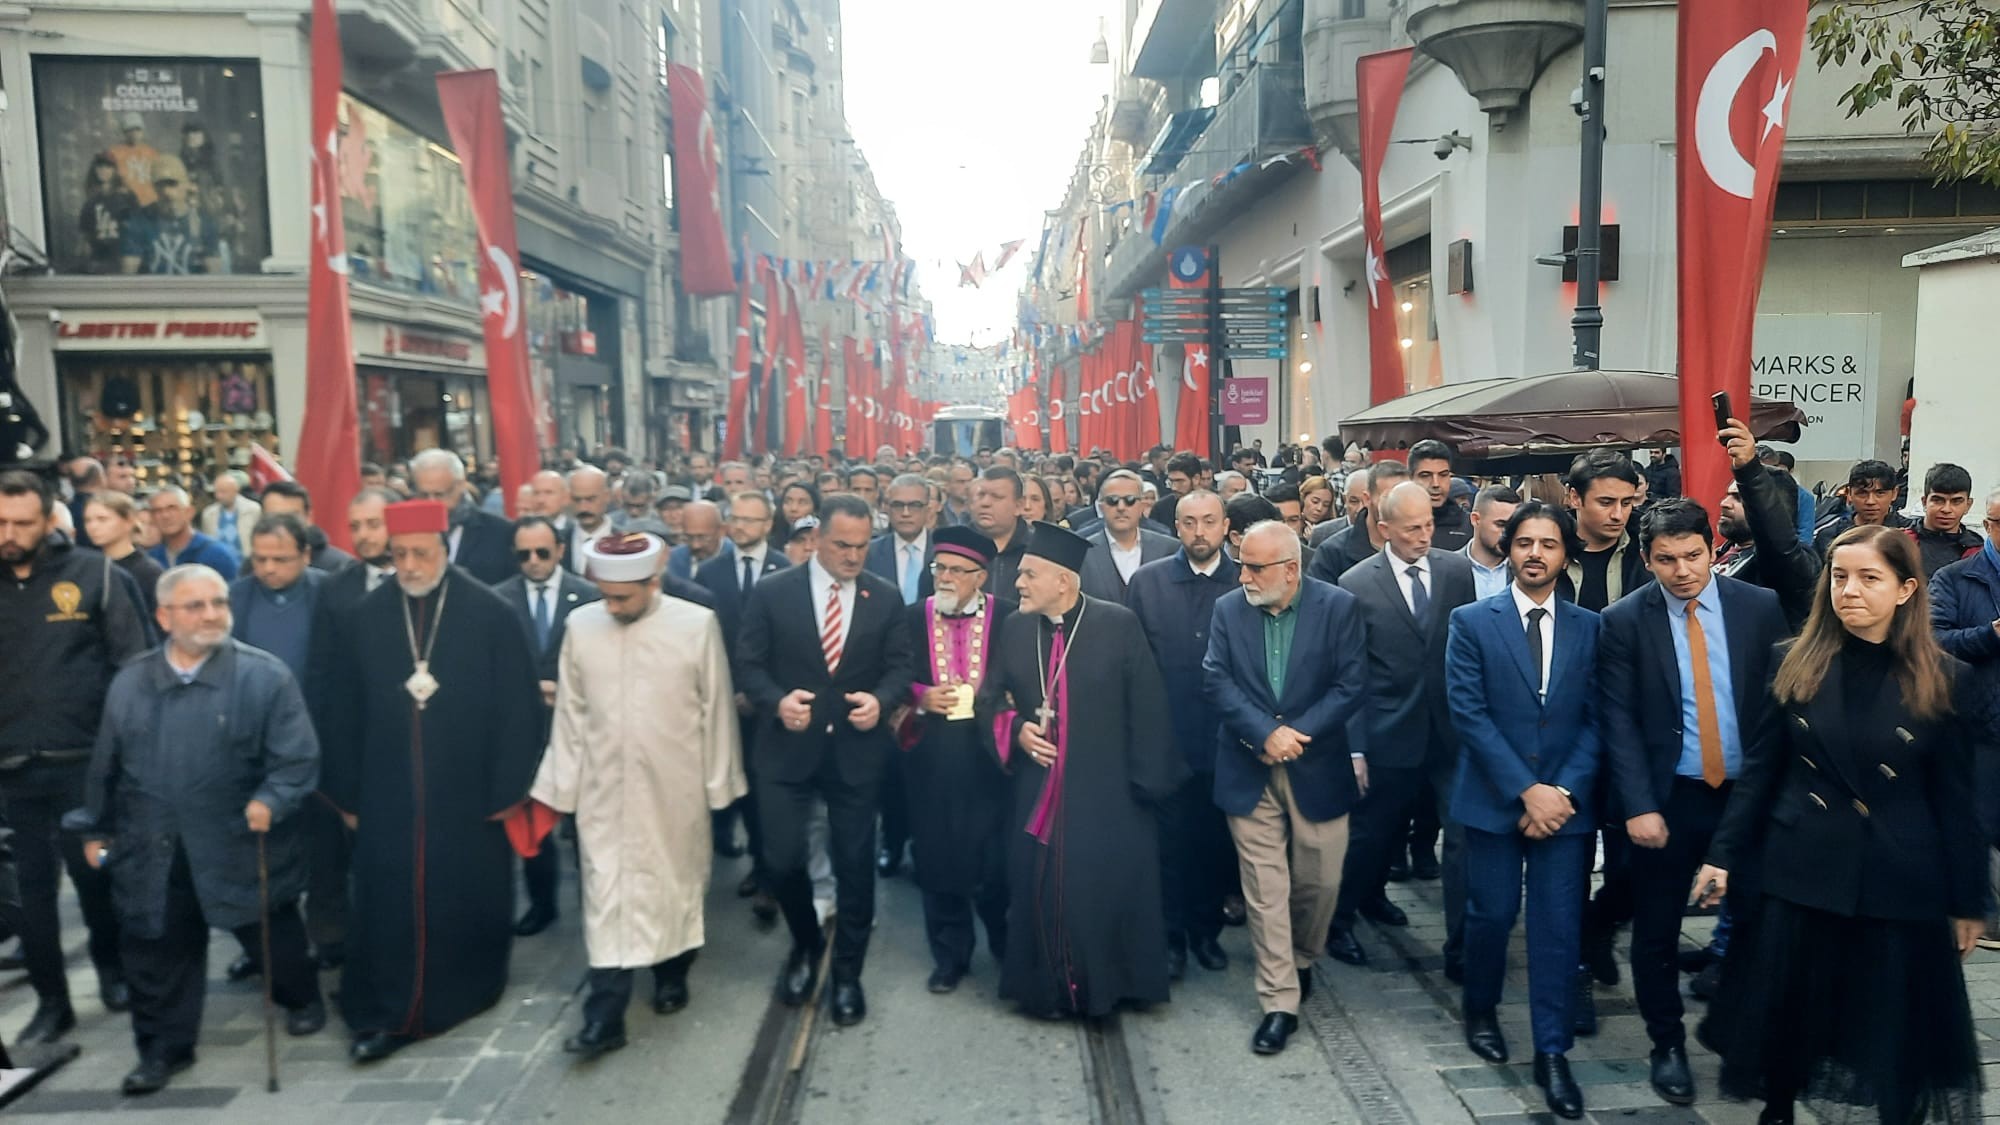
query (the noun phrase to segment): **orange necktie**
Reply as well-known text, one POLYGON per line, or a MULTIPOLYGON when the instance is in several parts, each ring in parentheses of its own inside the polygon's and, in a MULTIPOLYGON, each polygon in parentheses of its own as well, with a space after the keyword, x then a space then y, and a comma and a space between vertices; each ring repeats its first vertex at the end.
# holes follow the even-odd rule
POLYGON ((1703 779, 1713 788, 1718 788, 1726 781, 1726 771, 1704 631, 1697 616, 1700 606, 1698 600, 1689 602, 1686 615, 1688 643, 1697 713, 1698 734, 1700 742, 1703 779))

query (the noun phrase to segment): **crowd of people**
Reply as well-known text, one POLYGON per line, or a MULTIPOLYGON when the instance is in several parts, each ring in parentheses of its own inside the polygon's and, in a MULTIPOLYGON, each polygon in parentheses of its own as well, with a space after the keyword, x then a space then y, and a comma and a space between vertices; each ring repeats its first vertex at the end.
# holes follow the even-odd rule
POLYGON ((1389 882, 1439 879, 1445 911, 1444 975, 1461 989, 1466 1048, 1492 1064, 1511 1057, 1497 1013, 1524 896, 1533 1076, 1557 1117, 1585 1112, 1566 1052, 1598 1026, 1594 990, 1629 970, 1662 1100, 1694 1101, 1681 975, 1710 1006, 1694 1033, 1721 1056, 1723 1093, 1763 1100, 1762 1122, 1790 1122, 1798 1100, 1868 1107, 1894 1123, 1977 1116, 1981 1065, 1959 959, 2000 939, 1989 872, 2000 801, 2000 489, 1986 496, 1984 537, 1965 525, 1975 494, 1963 468, 1931 466, 1914 502, 1902 471, 1866 460, 1830 493, 1809 491, 1735 422, 1723 432, 1735 479, 1715 510, 1681 495, 1673 458, 1591 449, 1559 475, 1480 479, 1436 440, 1373 459, 1341 446, 1234 449, 1221 465, 1161 446, 1139 461, 998 449, 965 455, 645 460, 561 449, 506 505, 445 449, 364 471, 363 491, 323 518, 299 485, 217 478, 201 511, 178 485, 138 498, 113 467, 73 462, 62 490, 27 472, 1 472, 0 794, 21 876, 20 957, 40 1002, 20 1040, 52 1043, 75 1027, 55 908, 63 869, 77 888, 105 1008, 131 1012, 138 1058, 124 1091, 155 1092, 194 1061, 211 928, 241 943, 230 979, 264 977, 294 1036, 325 1026, 319 971, 332 971, 357 1064, 444 1032, 501 996, 511 941, 544 933, 562 912, 562 852, 578 852, 589 992, 566 1050, 590 1060, 626 1045, 625 1012, 642 967, 662 1015, 687 1007, 714 861, 749 856, 737 890, 758 923, 790 935, 776 996, 858 1024, 878 880, 909 870, 921 896, 932 993, 951 993, 976 966, 981 931, 1004 999, 1031 1017, 1065 1019, 1166 1002, 1189 966, 1224 971, 1223 926, 1245 924, 1254 958, 1254 1053, 1284 1051, 1323 957, 1365 965, 1357 921, 1407 926, 1389 882), (1708 947, 1681 948, 1690 906, 1719 911, 1708 947), (330 545, 316 518, 345 519, 352 555, 330 545))

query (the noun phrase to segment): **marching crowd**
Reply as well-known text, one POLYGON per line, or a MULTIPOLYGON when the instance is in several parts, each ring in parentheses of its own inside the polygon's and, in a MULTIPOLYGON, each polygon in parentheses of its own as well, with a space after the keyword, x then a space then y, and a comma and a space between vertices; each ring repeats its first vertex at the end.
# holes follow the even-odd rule
POLYGON ((1680 492, 1673 458, 1591 449, 1559 476, 1469 480, 1439 441, 1368 461, 1353 447, 1237 448, 1223 465, 1161 447, 1137 461, 1000 449, 954 456, 647 461, 559 450, 506 507, 445 449, 364 471, 364 489, 330 512, 294 482, 211 481, 206 507, 172 484, 138 498, 129 466, 73 461, 59 484, 16 470, 0 480, 0 795, 22 893, 7 923, 40 1004, 17 1042, 56 1042, 76 1026, 56 914, 65 869, 80 899, 103 1007, 131 1014, 138 1058, 124 1092, 153 1093, 194 1062, 212 928, 238 941, 231 980, 261 977, 294 1036, 323 1028, 327 970, 359 1064, 449 1029, 502 995, 510 946, 556 920, 564 850, 576 853, 590 980, 570 1052, 589 1060, 626 1045, 624 1015, 642 967, 658 1013, 687 1007, 714 858, 750 857, 737 891, 761 924, 790 934, 777 997, 859 1023, 877 880, 911 867, 939 994, 973 971, 982 931, 1006 1000, 1033 1018, 1090 1017, 1165 1001, 1189 965, 1226 970, 1222 927, 1245 924, 1254 956, 1256 1054, 1284 1050, 1322 957, 1365 965, 1356 920, 1405 926, 1388 881, 1441 879, 1447 977, 1461 988, 1466 1048, 1493 1064, 1511 1057, 1498 1011, 1516 922, 1525 925, 1533 1077, 1560 1118, 1585 1111, 1565 1053, 1598 1025, 1593 990, 1630 972, 1661 1099, 1693 1102, 1681 974, 1710 1005, 1693 1032, 1721 1057, 1721 1089, 1788 1123, 1798 1102, 1861 1108, 1893 1123, 1977 1117, 1981 1062, 1959 960, 1977 946, 2000 948, 1989 869, 2000 818, 2000 489, 1988 495, 1975 533, 1970 475, 1941 463, 1916 482, 1879 460, 1818 495, 1737 422, 1723 431, 1735 479, 1714 512, 1680 492), (1709 947, 1680 948, 1689 906, 1719 910, 1709 947), (344 520, 352 555, 330 544, 316 520, 344 520))

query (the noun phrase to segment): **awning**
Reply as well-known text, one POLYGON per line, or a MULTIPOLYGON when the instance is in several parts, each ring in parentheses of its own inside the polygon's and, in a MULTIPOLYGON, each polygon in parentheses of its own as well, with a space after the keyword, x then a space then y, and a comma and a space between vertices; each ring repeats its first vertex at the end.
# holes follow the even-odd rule
POLYGON ((1213 106, 1172 113, 1141 161, 1140 172, 1150 175, 1161 175, 1173 171, 1204 133, 1217 111, 1213 106))

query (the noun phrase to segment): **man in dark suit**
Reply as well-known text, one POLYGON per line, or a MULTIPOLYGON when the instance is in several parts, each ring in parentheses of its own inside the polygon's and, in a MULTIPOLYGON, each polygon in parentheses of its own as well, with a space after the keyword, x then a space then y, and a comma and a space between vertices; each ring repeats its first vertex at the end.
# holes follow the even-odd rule
POLYGON ((410 462, 413 498, 438 500, 449 509, 448 551, 450 563, 463 569, 489 587, 506 580, 517 571, 513 559, 513 526, 504 518, 485 511, 472 499, 463 460, 453 451, 435 448, 418 453, 410 462))
POLYGON ((1081 590, 1087 596, 1126 605, 1129 580, 1142 565, 1168 558, 1178 550, 1178 543, 1170 537, 1142 529, 1143 484, 1136 473, 1122 469, 1109 474, 1101 487, 1097 501, 1105 516, 1101 528, 1084 536, 1097 548, 1086 555, 1080 574, 1081 590))
POLYGON ((1628 866, 1634 909, 1631 948, 1632 986, 1652 1044, 1651 1083, 1661 1097, 1674 1104, 1691 1104, 1696 1094, 1686 1052, 1678 971, 1678 944, 1687 896, 1747 755, 1746 743, 1763 730, 1773 700, 1765 687, 1772 671, 1773 647, 1787 636, 1786 619, 1774 592, 1715 574, 1709 513, 1690 499, 1666 499, 1654 505, 1642 519, 1637 543, 1655 580, 1603 610, 1600 642, 1601 730, 1613 783, 1613 798, 1633 845, 1628 866))
POLYGON ((1410 477, 1408 466, 1399 461, 1383 460, 1372 464, 1366 472, 1371 507, 1319 544, 1313 544, 1316 551, 1308 574, 1330 584, 1336 583, 1346 570, 1380 552, 1383 545, 1377 541, 1379 531, 1372 510, 1374 499, 1410 477))
POLYGON ((865 566, 867 570, 897 585, 905 605, 918 604, 933 594, 934 587, 927 563, 930 546, 930 521, 929 484, 916 474, 905 474, 892 479, 884 504, 891 528, 871 542, 865 566))
POLYGON ((1262 1016, 1251 1042, 1256 1054, 1277 1054, 1298 1025, 1297 1012, 1334 911, 1348 839, 1348 817, 1366 769, 1367 724, 1354 721, 1363 706, 1365 627, 1353 594, 1303 576, 1297 532, 1279 521, 1264 521, 1247 529, 1240 546, 1240 589, 1217 600, 1203 668, 1207 698, 1222 720, 1217 739, 1215 799, 1228 818, 1238 850, 1262 1016))
POLYGON ((1467 1044, 1478 1057, 1496 1063, 1507 1061, 1507 1047, 1496 1017, 1506 972, 1510 935, 1520 910, 1525 865, 1527 890, 1527 945, 1535 1078, 1552 1112, 1567 1119, 1582 1117, 1584 1100, 1565 1059, 1573 1040, 1571 1010, 1580 944, 1583 895, 1597 815, 1592 803, 1600 767, 1597 615, 1555 595, 1575 535, 1562 512, 1536 501, 1517 508, 1503 531, 1515 577, 1507 592, 1454 610, 1450 618, 1446 658, 1447 694, 1463 757, 1451 802, 1451 817, 1463 826, 1466 883, 1464 1017, 1467 1044))
POLYGON ((1176 508, 1182 549, 1168 558, 1143 565, 1131 576, 1125 605, 1137 616, 1160 668, 1172 716, 1175 741, 1193 776, 1160 807, 1161 881, 1167 938, 1169 979, 1181 979, 1189 951, 1204 968, 1221 972, 1229 962, 1219 943, 1223 899, 1236 881, 1235 851, 1225 819, 1213 798, 1218 715, 1205 698, 1201 663, 1207 649, 1214 603, 1239 585, 1239 567, 1223 548, 1229 525, 1219 496, 1204 490, 1181 496, 1176 508))
MULTIPOLYGON (((788 559, 768 541, 775 514, 770 499, 760 492, 748 491, 733 496, 725 525, 730 551, 718 553, 696 569, 694 583, 711 594, 731 660, 735 660, 744 609, 757 583, 767 575, 790 566, 788 559)), ((754 895, 761 885, 761 826, 757 819, 754 795, 746 795, 728 808, 712 814, 712 827, 715 851, 726 857, 740 856, 743 850, 735 843, 735 816, 743 817, 754 869, 739 886, 739 895, 754 895)), ((743 721, 743 746, 752 746, 752 711, 748 697, 738 690, 737 710, 743 721)), ((757 911, 762 918, 770 906, 760 900, 757 911)))
POLYGON ((760 583, 746 609, 738 646, 739 685, 758 713, 756 788, 770 882, 794 940, 777 992, 782 1002, 796 1006, 811 994, 825 938, 814 908, 807 870, 807 826, 815 797, 825 801, 830 832, 829 849, 837 885, 837 928, 833 941, 832 1014, 837 1025, 854 1025, 866 1016, 860 980, 874 910, 875 872, 871 865, 880 781, 894 747, 886 719, 907 697, 916 666, 897 588, 863 568, 873 529, 867 502, 848 494, 834 494, 822 503, 819 553, 808 564, 778 572, 760 583))
MULTIPOLYGON (((572 610, 601 598, 596 586, 564 567, 565 544, 550 519, 528 515, 514 524, 514 551, 519 573, 496 585, 495 592, 515 611, 529 638, 536 658, 545 738, 550 723, 567 617, 572 610)), ((515 925, 516 936, 532 936, 546 930, 558 917, 559 856, 552 837, 535 856, 521 861, 530 906, 515 925)))
MULTIPOLYGON (((1357 914, 1387 925, 1408 925, 1406 914, 1385 897, 1389 864, 1402 854, 1415 805, 1432 791, 1449 796, 1459 753, 1445 698, 1444 653, 1450 613, 1476 599, 1470 563, 1454 552, 1432 549, 1433 512, 1425 485, 1406 479, 1377 500, 1372 512, 1386 548, 1343 574, 1338 585, 1357 597, 1368 631, 1366 721, 1369 727, 1366 790, 1356 813, 1328 950, 1333 957, 1351 964, 1365 964, 1365 954, 1351 931, 1357 914)), ((1463 874, 1458 826, 1441 810, 1444 828, 1443 884, 1447 923, 1446 972, 1452 980, 1462 979, 1463 874)))

